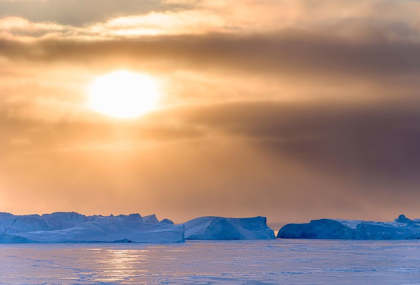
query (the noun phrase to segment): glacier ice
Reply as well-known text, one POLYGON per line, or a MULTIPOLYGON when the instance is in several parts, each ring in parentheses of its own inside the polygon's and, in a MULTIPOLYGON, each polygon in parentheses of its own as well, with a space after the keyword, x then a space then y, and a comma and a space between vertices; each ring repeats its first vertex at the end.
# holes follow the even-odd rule
POLYGON ((151 215, 143 217, 143 222, 153 224, 158 224, 159 222, 159 221, 156 216, 157 215, 152 214, 154 215, 151 215))
POLYGON ((303 224, 289 224, 282 227, 278 233, 277 238, 284 238, 311 239, 344 239, 367 240, 392 240, 415 239, 420 239, 420 220, 416 220, 408 219, 405 215, 401 215, 392 222, 377 222, 371 221, 322 219, 318 220, 313 220, 309 223, 303 224))
POLYGON ((273 230, 267 226, 267 220, 265 217, 243 218, 205 217, 200 217, 184 223, 185 229, 185 239, 190 240, 245 240, 268 239, 274 239, 275 237, 273 230))
POLYGON ((184 242, 184 227, 181 225, 174 225, 167 222, 159 222, 154 215, 143 218, 138 214, 112 216, 87 216, 72 212, 70 213, 57 213, 41 215, 29 215, 17 216, 7 213, 0 213, 0 243, 55 243, 84 242, 144 242, 151 243, 180 242, 184 242))
POLYGON ((143 217, 138 214, 101 216, 102 215, 88 216, 73 212, 58 212, 53 214, 35 215, 15 215, 7 213, 0 213, 0 243, 83 243, 102 242, 106 243, 117 242, 156 243, 183 242, 186 236, 189 239, 220 240, 275 239, 274 232, 267 226, 265 217, 243 218, 201 217, 177 226, 169 218, 159 221, 155 214, 143 217))
POLYGON ((173 226, 174 222, 171 220, 167 219, 163 219, 160 223, 167 224, 172 224, 173 226))

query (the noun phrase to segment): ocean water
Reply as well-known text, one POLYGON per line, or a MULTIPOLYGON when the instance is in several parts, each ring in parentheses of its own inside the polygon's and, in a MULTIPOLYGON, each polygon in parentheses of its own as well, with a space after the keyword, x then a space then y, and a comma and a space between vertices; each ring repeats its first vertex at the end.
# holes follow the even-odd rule
POLYGON ((359 284, 420 284, 420 241, 340 241, 318 240, 273 240, 271 241, 230 241, 188 242, 184 244, 24 244, 0 244, 0 284, 359 284))

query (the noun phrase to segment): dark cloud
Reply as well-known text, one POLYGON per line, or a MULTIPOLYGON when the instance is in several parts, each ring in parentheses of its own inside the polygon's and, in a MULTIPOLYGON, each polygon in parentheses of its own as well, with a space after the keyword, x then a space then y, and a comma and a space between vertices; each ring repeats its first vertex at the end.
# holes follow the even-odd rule
POLYGON ((46 62, 53 62, 57 61, 78 63, 85 62, 107 62, 121 65, 128 62, 139 65, 153 64, 173 68, 199 70, 208 68, 225 70, 233 69, 237 72, 245 71, 261 75, 269 75, 327 77, 333 79, 337 77, 354 78, 366 81, 373 80, 392 79, 416 75, 420 72, 420 45, 416 41, 388 39, 383 31, 373 30, 374 35, 361 35, 357 38, 351 39, 332 34, 290 30, 274 34, 245 35, 241 36, 214 34, 195 36, 172 36, 144 37, 134 40, 81 41, 63 40, 46 40, 28 44, 5 40, 0 40, 0 54, 11 59, 21 59, 46 62))
POLYGON ((348 175, 362 179, 377 180, 381 179, 398 181, 418 179, 417 175, 420 168, 420 115, 417 104, 388 103, 359 105, 352 103, 296 103, 250 102, 179 108, 156 112, 134 122, 82 122, 64 121, 56 123, 26 122, 12 119, 2 120, 2 137, 27 137, 42 149, 106 143, 117 143, 121 141, 145 142, 150 141, 161 143, 200 139, 215 136, 223 136, 240 139, 270 156, 286 156, 295 161, 317 169, 334 172, 338 175, 348 175))
POLYGON ((44 1, 40 0, 31 1, 21 0, 15 1, 0 1, 0 17, 11 16, 15 16, 25 18, 31 21, 38 22, 55 22, 67 25, 80 26, 88 23, 104 21, 112 17, 140 14, 145 14, 153 11, 157 12, 178 10, 189 7, 187 5, 173 4, 166 4, 165 1, 159 0, 137 1, 139 0, 48 0, 44 1))
POLYGON ((350 103, 344 104, 302 103, 297 104, 271 103, 240 103, 209 107, 186 116, 193 123, 206 125, 212 133, 215 129, 222 130, 230 135, 242 136, 251 141, 253 145, 270 155, 276 153, 287 156, 308 166, 334 172, 338 175, 345 175, 349 174, 360 179, 405 181, 404 179, 418 179, 417 174, 420 167, 420 152, 418 148, 420 141, 420 116, 417 103, 412 104, 388 103, 359 105, 350 103))
POLYGON ((414 204, 417 198, 418 172, 420 168, 420 116, 416 104, 388 103, 359 105, 355 104, 309 102, 303 103, 248 102, 168 109, 153 113, 134 121, 97 121, 89 122, 65 120, 57 123, 3 117, 0 121, 1 151, 0 166, 8 183, 23 195, 34 187, 48 193, 48 197, 67 197, 70 204, 53 204, 57 207, 71 207, 77 204, 78 195, 85 192, 94 193, 105 191, 116 197, 111 204, 100 205, 93 201, 96 208, 119 211, 140 208, 184 219, 197 215, 214 214, 237 215, 269 215, 271 221, 290 221, 284 215, 293 215, 296 221, 325 216, 333 217, 386 218, 404 211, 416 215, 414 204), (213 211, 216 203, 218 213, 213 211), (389 206, 384 213, 385 204, 389 206))

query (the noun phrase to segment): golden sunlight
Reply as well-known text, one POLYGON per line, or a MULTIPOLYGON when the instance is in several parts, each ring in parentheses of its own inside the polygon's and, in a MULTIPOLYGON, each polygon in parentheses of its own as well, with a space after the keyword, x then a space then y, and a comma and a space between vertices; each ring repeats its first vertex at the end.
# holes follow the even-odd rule
POLYGON ((102 76, 93 81, 88 90, 89 96, 89 107, 96 111, 113 117, 122 118, 133 118, 158 108, 158 101, 160 96, 156 80, 148 75, 134 73, 126 71, 117 71, 110 74, 102 76))

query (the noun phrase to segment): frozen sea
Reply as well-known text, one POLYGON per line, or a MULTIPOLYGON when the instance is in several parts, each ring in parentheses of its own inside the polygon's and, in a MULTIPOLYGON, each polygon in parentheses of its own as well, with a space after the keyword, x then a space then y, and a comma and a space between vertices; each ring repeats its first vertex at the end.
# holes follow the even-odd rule
POLYGON ((420 241, 342 241, 320 240, 272 240, 268 241, 232 241, 187 242, 183 244, 28 244, 0 244, 0 284, 182 284, 368 284, 420 284, 420 241))

